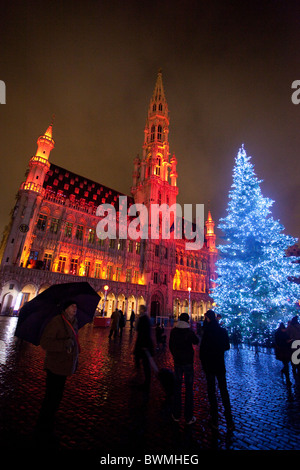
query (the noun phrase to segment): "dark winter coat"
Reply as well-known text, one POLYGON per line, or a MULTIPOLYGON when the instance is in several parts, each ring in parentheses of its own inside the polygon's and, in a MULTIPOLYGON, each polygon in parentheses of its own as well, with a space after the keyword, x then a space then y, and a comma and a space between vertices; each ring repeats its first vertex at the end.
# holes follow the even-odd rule
POLYGON ((230 349, 230 345, 227 330, 221 327, 217 321, 214 320, 209 322, 205 322, 203 333, 200 346, 200 358, 204 371, 210 373, 218 373, 225 372, 224 352, 230 349))
POLYGON ((295 340, 300 339, 300 325, 298 322, 292 321, 290 325, 287 328, 287 332, 288 334, 290 339, 295 340))
POLYGON ((289 335, 287 331, 288 330, 277 329, 275 333, 275 353, 276 359, 280 360, 281 361, 289 361, 291 358, 291 348, 289 335))
MULTIPOLYGON (((49 370, 55 374, 68 376, 73 374, 76 371, 78 363, 78 346, 73 332, 71 328, 63 319, 61 315, 57 315, 47 324, 43 332, 40 343, 42 347, 46 352, 44 368, 49 370)), ((75 319, 72 326, 77 333, 77 320, 75 319)))
POLYGON ((154 350, 153 343, 151 335, 151 323, 149 317, 145 314, 139 317, 136 325, 137 337, 134 350, 134 355, 141 355, 146 348, 150 352, 151 356, 154 354, 154 350))
POLYGON ((174 363, 177 365, 182 365, 193 364, 194 356, 194 352, 193 345, 197 345, 200 341, 194 332, 190 327, 189 323, 182 321, 178 321, 175 327, 171 330, 169 342, 169 347, 174 359, 174 363))

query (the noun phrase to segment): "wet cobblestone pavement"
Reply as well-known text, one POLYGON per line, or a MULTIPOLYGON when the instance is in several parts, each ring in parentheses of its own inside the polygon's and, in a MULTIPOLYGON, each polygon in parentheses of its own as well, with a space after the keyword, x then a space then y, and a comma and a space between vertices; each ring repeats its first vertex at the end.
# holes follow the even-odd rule
MULTIPOLYGON (((199 360, 197 347, 195 354, 195 405, 194 414, 198 420, 191 426, 185 426, 184 422, 177 424, 172 421, 162 388, 157 378, 153 375, 149 402, 144 400, 143 391, 132 381, 135 373, 132 351, 136 333, 130 333, 128 325, 124 330, 122 338, 108 340, 108 330, 86 325, 79 333, 82 349, 79 368, 75 375, 68 378, 63 399, 57 416, 56 431, 60 450, 92 452, 98 455, 177 454, 199 454, 204 450, 300 450, 300 379, 291 374, 292 386, 287 387, 280 375, 281 363, 276 360, 273 354, 262 352, 257 356, 253 350, 243 349, 239 351, 232 349, 226 353, 227 379, 236 428, 233 433, 227 434, 221 404, 220 409, 220 431, 218 435, 214 434, 209 427, 209 417, 205 378, 199 360)), ((45 376, 43 369, 44 351, 25 342, 18 348, 14 336, 17 318, 0 317, 0 442, 2 454, 7 451, 16 453, 33 452, 37 449, 33 433, 44 392, 45 376)), ((159 367, 174 367, 168 347, 164 349, 156 351, 155 359, 159 367)), ((167 338, 171 329, 166 329, 167 338)))

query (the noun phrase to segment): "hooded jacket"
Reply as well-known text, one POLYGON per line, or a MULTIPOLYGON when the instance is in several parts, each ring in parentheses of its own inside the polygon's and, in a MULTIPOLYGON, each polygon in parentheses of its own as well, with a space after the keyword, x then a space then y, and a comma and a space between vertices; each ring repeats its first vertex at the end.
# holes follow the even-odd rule
POLYGON ((174 363, 177 365, 182 365, 193 364, 194 358, 194 352, 193 345, 197 345, 200 341, 194 332, 190 327, 189 323, 182 321, 178 321, 175 327, 171 330, 169 342, 169 347, 174 359, 174 363))

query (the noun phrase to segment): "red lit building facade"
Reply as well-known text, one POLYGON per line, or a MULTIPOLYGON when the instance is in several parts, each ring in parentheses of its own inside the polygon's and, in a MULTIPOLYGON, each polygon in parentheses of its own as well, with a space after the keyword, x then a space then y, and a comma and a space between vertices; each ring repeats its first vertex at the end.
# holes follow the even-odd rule
MULTIPOLYGON (((26 302, 52 284, 73 281, 87 280, 101 296, 100 310, 104 303, 104 286, 108 286, 104 312, 109 317, 115 308, 121 308, 129 319, 131 310, 138 311, 139 304, 147 304, 152 317, 173 315, 177 317, 183 311, 189 312, 195 317, 200 317, 212 305, 209 293, 214 276, 216 256, 214 225, 210 211, 207 215, 204 244, 201 250, 186 250, 185 239, 150 239, 109 238, 102 240, 97 237, 96 228, 100 218, 96 214, 97 207, 102 204, 110 204, 116 209, 117 219, 120 212, 119 197, 124 194, 51 163, 49 154, 54 147, 52 123, 43 135, 38 138, 36 155, 30 159, 25 181, 21 184, 9 224, 4 233, 1 248, 1 287, 0 298, 2 314, 18 310, 26 302)), ((175 205, 178 192, 175 154, 170 159, 169 142, 169 112, 162 81, 162 75, 159 71, 152 97, 150 101, 144 134, 142 157, 136 157, 134 161, 132 186, 127 201, 128 206, 135 204, 144 204, 151 215, 151 203, 175 205)))

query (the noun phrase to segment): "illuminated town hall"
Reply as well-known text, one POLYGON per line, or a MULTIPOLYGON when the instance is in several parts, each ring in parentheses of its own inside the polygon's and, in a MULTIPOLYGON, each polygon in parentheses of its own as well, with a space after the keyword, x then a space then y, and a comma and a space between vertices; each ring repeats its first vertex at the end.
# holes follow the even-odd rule
MULTIPOLYGON (((38 139, 36 154, 30 159, 25 181, 20 186, 9 224, 4 232, 1 248, 1 289, 0 293, 1 313, 12 313, 52 284, 76 281, 87 280, 101 297, 99 311, 104 307, 105 313, 109 318, 115 308, 123 309, 128 319, 132 310, 137 311, 140 304, 146 304, 152 317, 177 315, 187 310, 195 317, 202 316, 211 305, 210 290, 215 274, 215 263, 217 255, 215 244, 214 223, 209 210, 206 216, 204 242, 201 249, 188 251, 184 238, 133 239, 117 237, 102 239, 97 236, 99 217, 96 212, 99 205, 108 204, 115 208, 117 225, 121 208, 119 202, 124 200, 124 194, 58 166, 51 162, 50 154, 55 144, 53 137, 53 123, 38 139)), ((132 186, 126 200, 129 207, 134 204, 142 204, 148 208, 150 218, 151 204, 176 204, 178 195, 176 159, 169 151, 169 112, 162 81, 162 75, 159 71, 148 111, 144 135, 142 154, 134 159, 133 166, 132 186)), ((182 223, 177 216, 175 224, 182 223)))

